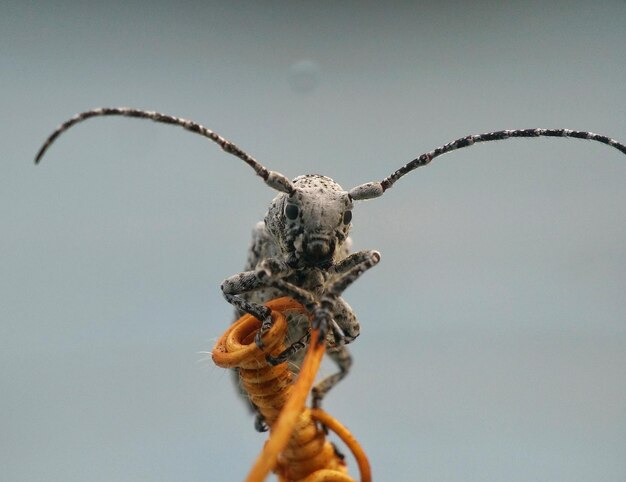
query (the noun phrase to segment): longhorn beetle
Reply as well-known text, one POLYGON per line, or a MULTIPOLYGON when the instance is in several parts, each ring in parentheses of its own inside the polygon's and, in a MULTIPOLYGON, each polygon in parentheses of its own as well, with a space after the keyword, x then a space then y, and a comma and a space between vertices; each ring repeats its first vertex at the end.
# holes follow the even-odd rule
MULTIPOLYGON (((351 253, 349 233, 351 225, 353 202, 380 197, 402 177, 417 168, 428 164, 436 157, 477 143, 523 137, 563 137, 593 140, 614 147, 626 155, 626 145, 605 136, 583 131, 564 129, 532 129, 504 130, 463 137, 423 154, 401 167, 383 180, 362 184, 346 191, 329 177, 313 174, 300 176, 291 181, 280 173, 269 170, 237 146, 209 129, 192 121, 155 112, 122 107, 118 108, 99 108, 77 114, 62 124, 48 137, 35 158, 35 164, 39 162, 47 150, 59 135, 77 123, 93 117, 108 116, 136 117, 178 126, 212 140, 224 150, 246 162, 268 186, 279 192, 270 205, 264 220, 255 226, 245 271, 224 280, 221 287, 225 299, 236 308, 237 314, 249 313, 262 322, 255 343, 263 350, 262 336, 272 325, 271 312, 263 303, 275 297, 290 296, 302 303, 313 316, 312 328, 320 328, 320 339, 327 344, 327 352, 339 368, 338 372, 325 378, 314 387, 312 397, 314 406, 319 406, 324 395, 347 374, 351 364, 351 357, 345 345, 351 342, 359 335, 360 327, 352 308, 341 298, 343 291, 380 260, 378 251, 368 250, 351 253)), ((276 357, 266 356, 272 365, 288 361, 292 371, 297 372, 310 336, 310 326, 307 318, 293 315, 288 321, 288 348, 276 357)), ((255 425, 258 430, 267 429, 258 414, 255 425)))

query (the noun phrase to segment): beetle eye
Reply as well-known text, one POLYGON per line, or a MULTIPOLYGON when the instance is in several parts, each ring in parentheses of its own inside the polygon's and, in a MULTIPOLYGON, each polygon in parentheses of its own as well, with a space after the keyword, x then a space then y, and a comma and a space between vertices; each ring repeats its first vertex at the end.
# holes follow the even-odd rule
POLYGON ((298 217, 299 211, 298 207, 296 205, 292 204, 288 204, 285 209, 285 214, 288 219, 294 220, 298 217))
POLYGON ((343 218, 343 222, 346 226, 347 225, 351 222, 352 218, 352 212, 348 210, 349 211, 344 212, 343 218))

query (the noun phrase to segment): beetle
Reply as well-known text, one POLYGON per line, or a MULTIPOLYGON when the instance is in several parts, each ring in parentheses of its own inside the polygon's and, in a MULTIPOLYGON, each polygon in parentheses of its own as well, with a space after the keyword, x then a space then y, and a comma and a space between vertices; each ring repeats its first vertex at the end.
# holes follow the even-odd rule
MULTIPOLYGON (((380 254, 373 250, 351 252, 350 228, 354 201, 380 197, 403 176, 442 155, 477 143, 516 138, 561 137, 591 140, 611 146, 626 154, 626 145, 608 137, 590 132, 565 129, 527 129, 503 130, 463 137, 420 155, 382 180, 367 183, 345 190, 329 177, 317 174, 302 175, 290 180, 282 174, 268 169, 247 153, 215 132, 193 121, 156 112, 123 107, 94 109, 77 114, 62 124, 48 137, 34 159, 37 165, 56 138, 74 125, 92 117, 121 116, 140 118, 178 126, 208 138, 219 145, 222 149, 244 161, 262 178, 266 185, 279 192, 269 206, 264 220, 255 225, 244 271, 222 281, 221 289, 226 300, 235 307, 237 317, 245 313, 251 314, 262 323, 254 341, 263 350, 262 336, 272 325, 271 311, 263 304, 274 297, 290 296, 302 303, 312 315, 312 321, 301 315, 289 315, 287 349, 274 357, 267 354, 266 359, 273 364, 288 362, 291 370, 297 372, 310 337, 310 328, 320 328, 320 341, 327 344, 327 352, 340 370, 320 381, 312 390, 312 406, 319 406, 325 394, 348 374, 352 361, 346 346, 359 335, 360 327, 354 312, 341 296, 345 290, 364 273, 379 262, 380 254)), ((255 426, 259 431, 267 428, 258 412, 255 426)))

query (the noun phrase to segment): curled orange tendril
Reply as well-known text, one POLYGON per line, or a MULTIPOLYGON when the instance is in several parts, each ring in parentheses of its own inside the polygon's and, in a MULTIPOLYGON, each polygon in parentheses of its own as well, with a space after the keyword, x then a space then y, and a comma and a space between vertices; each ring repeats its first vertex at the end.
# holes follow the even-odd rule
POLYGON ((263 352, 255 345, 254 338, 261 323, 251 315, 245 315, 232 325, 217 342, 212 354, 215 363, 222 368, 238 368, 242 384, 252 401, 259 409, 270 429, 270 437, 246 478, 246 482, 262 482, 272 470, 277 474, 280 482, 355 482, 347 473, 347 467, 316 422, 320 423, 337 434, 352 452, 358 464, 362 482, 371 482, 371 472, 366 455, 351 433, 334 418, 322 410, 305 408, 305 403, 312 386, 324 353, 324 344, 317 342, 319 334, 318 329, 312 332, 309 348, 296 381, 285 363, 275 366, 268 365, 265 354, 276 356, 286 348, 285 339, 287 328, 286 313, 297 312, 310 316, 303 306, 290 298, 285 297, 269 301, 266 305, 272 310, 273 326, 262 338, 266 348, 263 352))

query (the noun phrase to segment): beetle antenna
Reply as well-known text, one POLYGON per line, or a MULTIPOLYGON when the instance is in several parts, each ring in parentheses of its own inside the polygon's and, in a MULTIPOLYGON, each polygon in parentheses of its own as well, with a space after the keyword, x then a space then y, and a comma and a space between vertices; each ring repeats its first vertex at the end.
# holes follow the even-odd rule
POLYGON ((380 196, 400 178, 419 167, 429 164, 434 158, 455 150, 470 146, 476 143, 501 140, 512 138, 539 137, 569 137, 596 141, 614 147, 626 155, 626 145, 608 137, 585 131, 578 131, 567 129, 520 129, 518 130, 504 130, 481 134, 468 136, 455 140, 433 150, 423 154, 405 165, 380 182, 372 182, 357 186, 350 191, 350 196, 354 199, 367 199, 380 196))
POLYGON ((256 174, 263 178, 266 184, 277 190, 291 194, 294 190, 290 181, 283 175, 274 171, 270 171, 240 148, 211 130, 193 121, 156 112, 123 107, 115 108, 98 108, 83 112, 75 115, 60 125, 46 140, 35 157, 35 164, 39 163, 51 144, 64 132, 74 125, 78 123, 93 117, 110 116, 121 116, 148 119, 157 122, 181 126, 184 129, 208 138, 219 145, 224 151, 237 157, 253 168, 256 174))

